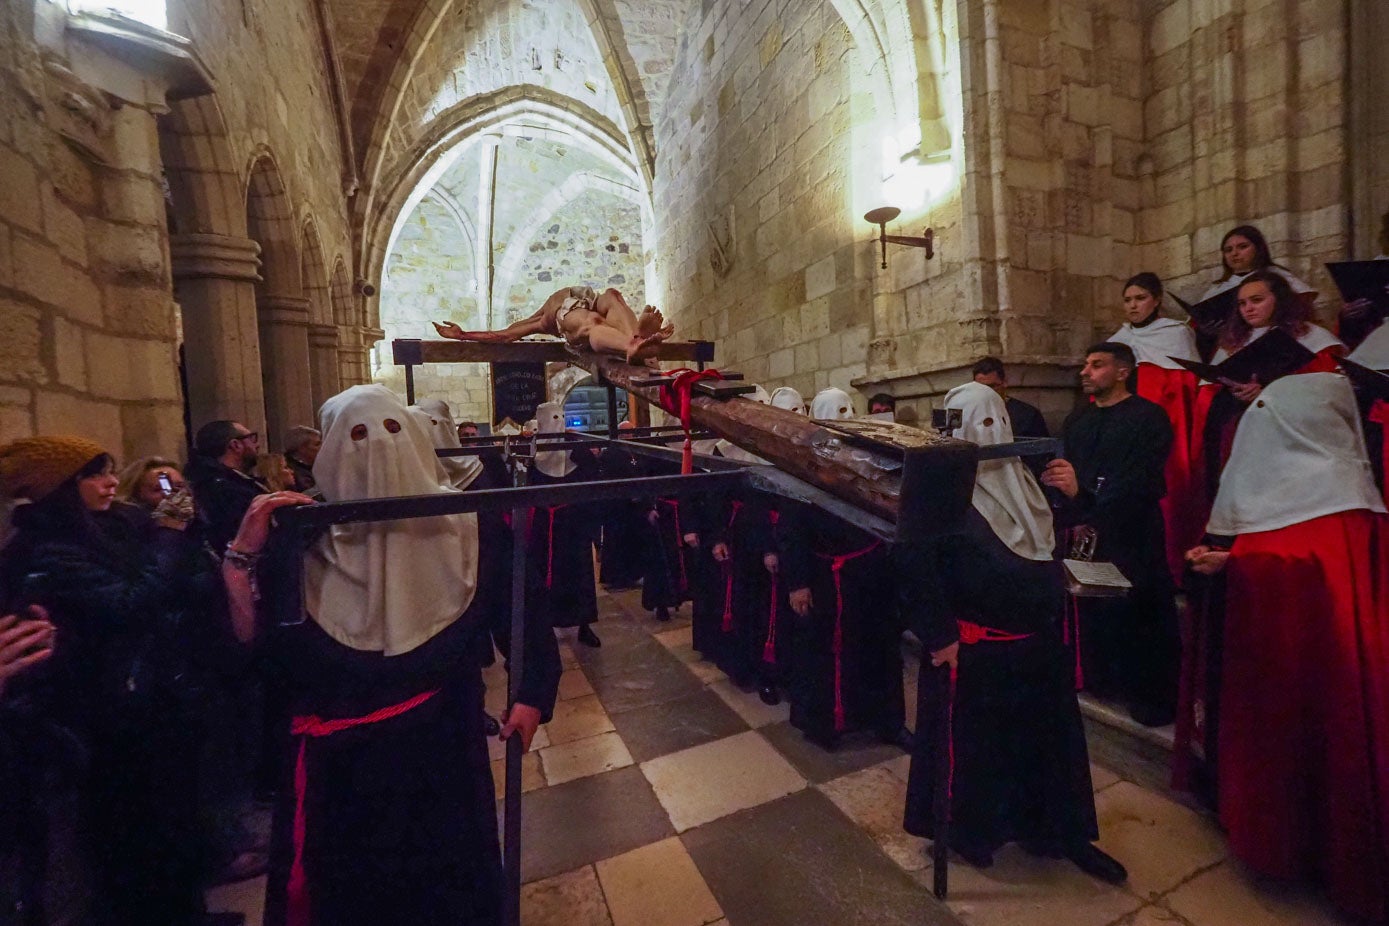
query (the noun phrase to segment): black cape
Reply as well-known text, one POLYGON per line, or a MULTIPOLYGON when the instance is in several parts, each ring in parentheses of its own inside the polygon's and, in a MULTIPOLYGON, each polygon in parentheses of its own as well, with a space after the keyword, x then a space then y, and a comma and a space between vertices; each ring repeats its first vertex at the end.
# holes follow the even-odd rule
MULTIPOLYGON (((1095 839, 1098 835, 1085 736, 1073 684, 1072 663, 1059 633, 1065 601, 1059 562, 1024 560, 1001 543, 978 514, 970 510, 964 533, 933 544, 902 545, 895 551, 902 582, 902 605, 928 652, 948 646, 949 624, 962 621, 1021 636, 1023 640, 962 642, 952 715, 953 751, 952 843, 991 853, 1008 841, 1026 840, 1064 844, 1095 839)), ((905 830, 915 835, 932 838, 936 753, 943 743, 941 691, 928 655, 923 654, 918 692, 917 721, 904 822, 905 830)))
POLYGON ((775 531, 781 553, 781 571, 788 591, 809 587, 814 605, 808 615, 793 617, 793 679, 790 687, 792 724, 814 739, 826 740, 852 729, 864 729, 891 739, 901 730, 905 718, 900 626, 896 597, 896 585, 884 542, 809 505, 785 502, 775 531))

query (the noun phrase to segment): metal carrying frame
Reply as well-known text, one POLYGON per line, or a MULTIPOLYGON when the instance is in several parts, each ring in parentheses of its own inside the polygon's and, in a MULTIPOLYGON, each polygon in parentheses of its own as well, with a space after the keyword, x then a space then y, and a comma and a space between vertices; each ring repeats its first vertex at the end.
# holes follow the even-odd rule
MULTIPOLYGON (((510 510, 513 549, 508 682, 508 707, 516 702, 524 668, 524 631, 526 595, 527 513, 530 509, 577 503, 693 495, 747 487, 815 506, 889 543, 901 539, 897 525, 772 466, 753 465, 709 456, 696 456, 701 471, 684 475, 595 480, 539 486, 527 486, 528 465, 540 453, 616 446, 636 455, 678 464, 682 453, 660 445, 686 440, 682 427, 650 427, 621 431, 616 420, 616 387, 597 371, 593 375, 608 392, 609 424, 606 436, 578 431, 546 436, 490 436, 464 439, 460 448, 436 450, 437 456, 450 458, 500 452, 512 475, 513 487, 417 496, 350 501, 281 509, 276 522, 304 538, 332 525, 389 521, 497 510, 510 510)), ((508 344, 398 340, 392 343, 395 362, 406 367, 407 403, 415 400, 413 365, 431 362, 486 362, 490 360, 535 360, 542 350, 547 361, 574 361, 574 353, 562 342, 523 342, 508 344)), ((503 861, 506 885, 504 924, 520 926, 522 749, 519 737, 507 742, 503 829, 503 861)), ((981 448, 978 459, 1060 453, 1060 441, 1045 439, 981 448)), ((921 454, 903 453, 903 510, 913 504, 912 495, 923 495, 927 478, 921 454)), ((737 373, 724 373, 722 380, 697 382, 695 392, 722 399, 754 391, 737 373)), ((947 887, 946 834, 949 822, 938 815, 933 893, 943 901, 947 887)), ((712 342, 687 342, 676 346, 701 368, 714 359, 712 342)), ((655 371, 638 385, 657 385, 669 378, 655 371)), ((852 428, 832 428, 853 442, 852 428)), ((949 782, 937 781, 938 790, 949 782)))

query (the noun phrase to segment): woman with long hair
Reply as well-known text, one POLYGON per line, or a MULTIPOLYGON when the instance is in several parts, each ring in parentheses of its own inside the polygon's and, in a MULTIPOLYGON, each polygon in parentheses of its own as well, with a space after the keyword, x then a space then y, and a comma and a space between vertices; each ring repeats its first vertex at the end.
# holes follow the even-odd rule
MULTIPOLYGON (((1337 369, 1338 359, 1345 354, 1344 345, 1328 330, 1311 322, 1311 309, 1282 274, 1268 269, 1248 273, 1239 284, 1236 313, 1225 325, 1212 364, 1219 364, 1271 330, 1280 328, 1313 353, 1313 359, 1295 373, 1329 372, 1337 369)), ((1240 417, 1268 383, 1252 382, 1244 383, 1203 383, 1198 399, 1196 424, 1201 436, 1200 455, 1204 469, 1204 481, 1208 496, 1213 499, 1240 417)))
POLYGON ((1122 292, 1125 323, 1108 340, 1129 345, 1138 360, 1136 394, 1163 407, 1172 425, 1174 440, 1165 471, 1167 493, 1161 503, 1164 520, 1168 563, 1175 581, 1180 583, 1185 570, 1184 553, 1200 539, 1203 516, 1199 480, 1195 479, 1196 463, 1192 455, 1194 414, 1198 390, 1198 378, 1175 360, 1199 360, 1195 336, 1189 326, 1160 314, 1165 289, 1157 275, 1146 271, 1128 279, 1122 292))

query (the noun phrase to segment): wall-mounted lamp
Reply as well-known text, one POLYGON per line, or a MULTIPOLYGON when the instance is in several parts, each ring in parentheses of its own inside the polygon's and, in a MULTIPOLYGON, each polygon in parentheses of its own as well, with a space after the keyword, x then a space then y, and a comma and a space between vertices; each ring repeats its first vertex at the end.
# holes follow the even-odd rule
POLYGON ((884 206, 872 210, 864 215, 864 219, 879 226, 882 257, 881 269, 887 269, 887 247, 888 243, 925 248, 927 260, 934 256, 934 229, 927 228, 922 237, 886 234, 886 224, 899 216, 901 211, 898 207, 884 206))

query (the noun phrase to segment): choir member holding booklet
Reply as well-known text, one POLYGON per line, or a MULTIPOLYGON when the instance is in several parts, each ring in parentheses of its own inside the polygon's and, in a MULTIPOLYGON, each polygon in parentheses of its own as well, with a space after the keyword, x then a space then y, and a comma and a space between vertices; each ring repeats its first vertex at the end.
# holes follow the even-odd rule
POLYGON ((1338 374, 1316 373, 1279 380, 1265 388, 1241 421, 1207 528, 1212 537, 1233 539, 1194 547, 1187 556, 1196 571, 1228 575, 1222 670, 1218 691, 1218 810, 1235 855, 1256 872, 1279 878, 1305 878, 1321 883, 1342 910, 1376 923, 1389 916, 1389 614, 1389 516, 1371 475, 1350 383, 1338 374))

